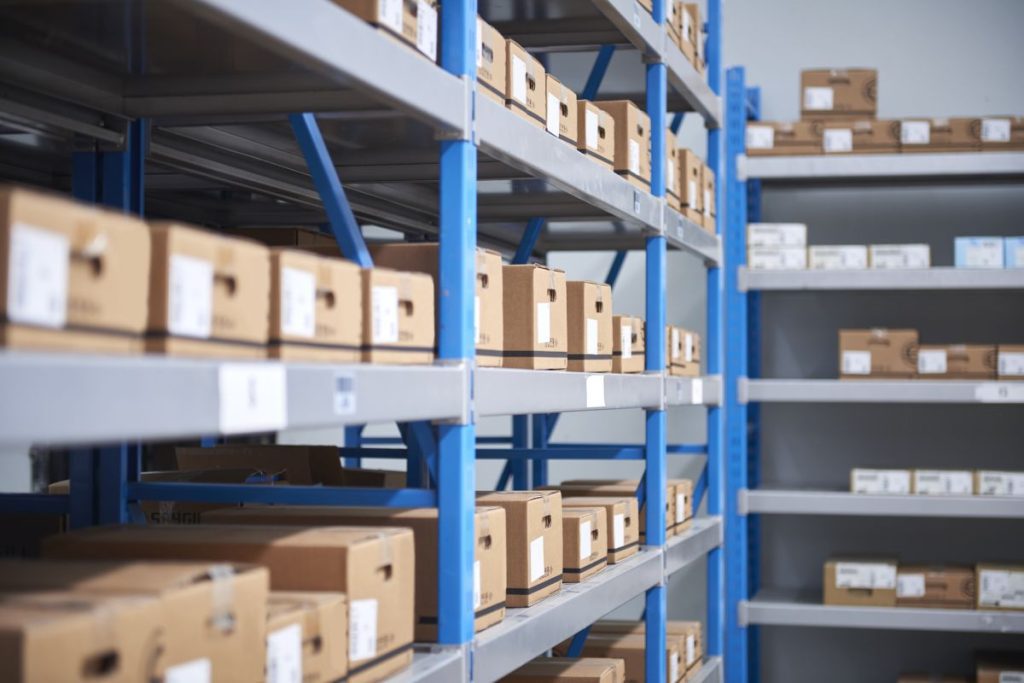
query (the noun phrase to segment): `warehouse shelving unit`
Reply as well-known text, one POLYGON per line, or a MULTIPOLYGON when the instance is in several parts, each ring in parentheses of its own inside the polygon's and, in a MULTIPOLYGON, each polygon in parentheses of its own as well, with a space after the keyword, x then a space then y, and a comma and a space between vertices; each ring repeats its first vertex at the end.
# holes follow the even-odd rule
POLYGON ((359 225, 365 223, 440 242, 438 362, 430 367, 340 365, 0 352, 0 444, 72 446, 70 496, 0 496, 0 510, 69 514, 73 526, 127 521, 137 499, 439 507, 439 644, 417 645, 413 665, 393 681, 492 681, 559 643, 633 598, 645 597, 648 680, 663 681, 667 578, 693 562, 708 560, 707 659, 694 681, 723 680, 723 516, 722 249, 720 240, 668 207, 664 199, 664 134, 668 112, 695 112, 709 129, 708 164, 722 178, 721 1, 708 2, 707 83, 683 57, 664 31, 665 1, 655 0, 652 15, 635 0, 558 0, 542 4, 455 0, 441 4, 439 67, 326 0, 187 0, 163 3, 122 0, 59 5, 8 2, 0 12, 0 126, 1 174, 12 180, 71 192, 75 197, 147 216, 178 219, 209 226, 328 225, 346 257, 369 264, 359 225), (627 249, 646 251, 646 321, 661 330, 674 292, 666 292, 666 249, 688 250, 708 272, 706 377, 667 377, 663 335, 649 334, 645 374, 633 376, 475 368, 473 360, 473 256, 476 244, 501 250, 520 263, 559 250, 616 250, 611 282, 627 249), (472 608, 472 517, 476 458, 508 459, 509 483, 521 488, 545 482, 547 459, 643 459, 648 543, 637 556, 528 609, 511 610, 502 624, 474 635, 472 608), (634 49, 645 64, 646 87, 605 97, 629 97, 646 109, 652 121, 652 192, 643 192, 476 92, 474 49, 478 11, 504 34, 540 53, 584 50, 598 53, 585 95, 593 98, 615 49, 634 49), (325 426, 347 426, 345 458, 382 454, 409 459, 410 488, 392 490, 139 482, 139 441, 255 434, 325 426), (627 446, 550 444, 549 437, 559 413, 626 408, 645 411, 646 442, 627 446), (664 538, 666 463, 669 452, 707 455, 706 473, 697 484, 694 509, 707 496, 707 511, 684 534, 664 538), (707 406, 707 444, 667 446, 665 409, 677 405, 707 406), (478 448, 474 421, 488 415, 513 415, 512 448, 478 448), (359 442, 363 424, 401 423, 406 449, 375 449, 359 442), (412 472, 424 469, 433 476, 419 488, 412 472))

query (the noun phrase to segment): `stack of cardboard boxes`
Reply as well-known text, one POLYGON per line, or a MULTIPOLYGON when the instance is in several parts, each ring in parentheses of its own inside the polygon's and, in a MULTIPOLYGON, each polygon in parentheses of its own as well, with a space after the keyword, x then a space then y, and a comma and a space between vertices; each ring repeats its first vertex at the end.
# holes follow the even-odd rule
POLYGON ((668 325, 666 329, 666 367, 670 375, 677 376, 696 377, 701 375, 701 340, 699 334, 678 326, 668 325))
MULTIPOLYGON (((674 157, 677 165, 673 172, 666 173, 666 195, 669 205, 681 212, 683 216, 700 226, 713 235, 716 231, 717 204, 716 195, 716 184, 714 172, 692 150, 680 148, 666 157, 669 163, 674 157)), ((674 141, 674 135, 668 138, 674 141)))
POLYGON ((439 15, 439 4, 434 0, 333 0, 338 5, 377 28, 381 32, 414 49, 432 62, 436 62, 438 57, 439 15))
MULTIPOLYGON (((706 65, 704 57, 704 26, 701 18, 699 5, 692 3, 685 3, 680 0, 666 0, 666 30, 672 42, 678 46, 684 56, 694 67, 699 75, 706 75, 706 65)), ((646 6, 651 3, 640 3, 646 6)))
POLYGON ((930 248, 927 244, 807 245, 807 225, 797 223, 749 223, 747 231, 748 261, 747 266, 754 270, 804 270, 918 269, 931 267, 930 248))
POLYGON ((850 491, 857 494, 908 495, 1003 496, 1024 497, 1024 472, 981 469, 977 470, 862 468, 853 468, 850 477, 850 491))

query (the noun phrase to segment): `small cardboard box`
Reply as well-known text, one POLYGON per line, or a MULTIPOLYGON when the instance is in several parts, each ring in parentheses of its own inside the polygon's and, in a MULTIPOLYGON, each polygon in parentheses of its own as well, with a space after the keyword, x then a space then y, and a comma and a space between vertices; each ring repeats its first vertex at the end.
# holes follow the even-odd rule
POLYGON ((594 105, 611 115, 615 123, 614 128, 615 141, 614 170, 636 187, 649 191, 651 174, 650 137, 650 120, 647 114, 629 100, 616 100, 612 101, 596 101, 594 105))
POLYGON ((568 340, 567 335, 567 286, 564 272, 535 264, 503 266, 504 290, 504 332, 503 367, 531 369, 565 369, 567 365, 568 340))
POLYGON ((836 559, 827 561, 824 567, 824 579, 823 584, 824 604, 832 605, 894 607, 896 603, 897 571, 897 564, 896 560, 880 559, 836 559))
POLYGON ((633 316, 612 316, 612 339, 613 343, 612 372, 617 373, 639 373, 645 370, 645 329, 644 322, 641 318, 633 316))
POLYGON ((852 468, 850 476, 850 489, 852 493, 861 494, 874 494, 907 495, 913 491, 911 486, 912 472, 908 469, 886 469, 852 468))
POLYGON ((916 359, 918 343, 918 331, 911 329, 893 329, 875 328, 858 330, 848 329, 839 329, 839 366, 841 379, 863 378, 867 376, 889 378, 913 378, 917 371, 916 359))
POLYGON ((94 208, 40 192, 8 186, 0 188, 0 346, 47 350, 88 351, 108 353, 139 353, 142 349, 142 333, 145 327, 151 243, 149 231, 141 220, 124 214, 94 208))
POLYGON ((980 610, 1024 610, 1024 565, 977 564, 977 598, 976 607, 980 610))
MULTIPOLYGON (((476 269, 474 311, 474 320, 476 347, 476 364, 481 367, 501 367, 504 330, 503 317, 503 280, 501 255, 494 251, 478 248, 476 252, 476 269)), ((435 292, 439 292, 439 246, 435 243, 410 244, 406 243, 377 244, 370 250, 375 263, 384 267, 402 271, 426 273, 432 277, 435 292)), ((435 317, 435 330, 440 328, 435 317)))
POLYGON ((666 145, 666 161, 665 176, 666 200, 670 206, 677 211, 681 211, 681 177, 679 171, 679 156, 680 152, 677 136, 667 129, 665 133, 666 145))
POLYGON ((747 227, 747 247, 805 247, 807 239, 807 228, 806 224, 790 223, 749 223, 747 227))
POLYGON ((567 293, 568 370, 584 372, 610 372, 612 368, 613 339, 612 334, 612 290, 608 284, 585 281, 570 281, 566 283, 567 293))
POLYGON ((563 582, 568 583, 582 582, 602 570, 607 564, 607 537, 606 514, 602 508, 565 508, 563 514, 563 582))
POLYGON ((571 657, 540 657, 528 663, 501 679, 505 683, 621 683, 625 680, 624 663, 621 659, 589 657, 572 658, 571 657))
POLYGON ((291 247, 299 250, 337 258, 342 258, 341 251, 333 234, 310 228, 289 228, 259 227, 257 228, 226 228, 221 231, 225 236, 237 237, 253 240, 270 247, 291 247))
POLYGON ((665 24, 669 39, 672 44, 679 46, 682 39, 682 15, 686 13, 681 0, 666 0, 665 7, 666 15, 665 24))
POLYGON ((974 492, 974 474, 969 470, 913 469, 912 474, 912 493, 919 495, 940 495, 971 496, 974 492))
POLYGON ((505 95, 507 91, 508 66, 506 40, 496 29, 478 16, 477 23, 477 82, 481 87, 478 92, 499 104, 505 105, 505 95))
POLYGON ((680 188, 680 201, 683 215, 691 220, 700 224, 703 217, 703 180, 702 175, 703 161, 690 149, 680 149, 678 153, 678 164, 680 188))
POLYGON ((267 680, 276 682, 284 672, 301 672, 301 680, 311 683, 326 683, 344 678, 347 672, 348 620, 346 595, 335 592, 274 591, 270 593, 267 606, 267 656, 266 660, 267 680))
POLYGON ((677 326, 669 326, 666 342, 668 368, 671 375, 678 376, 696 377, 701 375, 701 343, 699 334, 677 326))
POLYGON ((546 127, 548 132, 575 146, 578 142, 578 103, 576 94, 572 89, 564 85, 556 78, 550 74, 546 74, 546 127))
POLYGON ((1024 149, 1024 116, 1005 116, 1001 117, 986 117, 975 120, 976 130, 973 135, 979 142, 981 151, 1003 151, 1024 149))
POLYGON ((996 375, 996 345, 974 345, 956 344, 954 345, 919 345, 917 355, 917 371, 919 379, 994 379, 996 375))
POLYGON ((577 100, 577 128, 578 134, 577 149, 599 164, 609 169, 613 169, 616 163, 616 152, 615 145, 616 133, 615 129, 616 123, 609 113, 599 108, 592 102, 585 100, 577 100))
POLYGON ((412 47, 417 47, 416 3, 409 0, 334 0, 334 2, 365 21, 412 47))
POLYGON ((362 335, 362 301, 360 268, 349 261, 324 257, 286 248, 276 248, 271 251, 271 286, 269 356, 276 359, 343 363, 360 361, 362 335))
MULTIPOLYGON (((687 3, 684 6, 691 22, 690 27, 692 34, 693 50, 692 63, 699 75, 705 75, 706 65, 704 58, 704 33, 699 4, 695 3, 687 3)), ((687 30, 684 23, 684 31, 687 30)))
MULTIPOLYGON (((275 590, 337 591, 345 593, 349 600, 349 681, 369 683, 406 667, 411 660, 413 633, 413 580, 415 575, 413 535, 409 529, 336 527, 304 528, 204 524, 190 527, 167 525, 151 527, 129 526, 94 527, 52 537, 42 544, 45 557, 72 559, 195 559, 246 562, 265 566, 270 572, 270 587, 275 590)), ((262 640, 265 617, 260 614, 259 627, 262 640)))
MULTIPOLYGON (((620 661, 624 664, 623 676, 616 680, 621 680, 625 683, 641 683, 648 680, 645 675, 646 647, 645 635, 629 633, 625 634, 601 633, 592 633, 586 638, 581 655, 585 657, 609 658, 620 661)), ((678 638, 668 637, 666 641, 666 664, 667 680, 671 683, 677 683, 684 672, 681 663, 682 659, 678 644, 678 638)), ((556 655, 564 656, 568 651, 568 640, 555 647, 554 651, 556 655)))
POLYGON ((639 551, 639 516, 637 499, 633 496, 619 497, 615 496, 603 497, 574 497, 562 498, 563 507, 604 508, 606 520, 608 547, 608 564, 614 564, 620 562, 639 551))
MULTIPOLYGON (((404 527, 413 531, 417 566, 415 577, 415 640, 419 642, 437 642, 438 608, 437 590, 438 580, 438 510, 434 508, 403 508, 296 506, 274 506, 233 508, 204 516, 204 523, 326 527, 337 526, 404 527)), ((506 514, 501 507, 478 507, 475 514, 474 593, 475 631, 480 631, 503 620, 505 612, 506 574, 506 514)))
POLYGON ((477 504, 504 508, 507 525, 506 530, 507 604, 511 607, 529 607, 561 589, 563 570, 562 505, 561 494, 556 491, 511 491, 507 492, 483 492, 477 494, 477 504))
MULTIPOLYGON (((666 634, 670 637, 675 636, 683 638, 681 650, 681 671, 691 675, 700 669, 703 656, 702 622, 690 621, 668 620, 666 624, 666 634)), ((611 620, 606 619, 596 622, 591 628, 591 633, 600 634, 644 634, 646 630, 644 621, 611 620)))
POLYGON ((174 223, 152 224, 152 254, 146 351, 179 356, 264 358, 267 354, 270 308, 270 252, 266 247, 250 240, 224 237, 201 229, 174 223))
POLYGON ((546 126, 546 73, 542 64, 514 40, 506 39, 508 62, 505 101, 506 107, 541 128, 546 126))
POLYGON ((928 607, 948 609, 973 609, 976 599, 976 575, 973 567, 939 567, 908 565, 900 565, 897 574, 896 605, 900 607, 928 607))
POLYGON ((416 29, 416 40, 415 44, 419 52, 432 62, 438 62, 439 24, 439 8, 437 0, 416 0, 416 3, 406 3, 415 15, 416 29))
POLYGON ((691 479, 675 478, 667 479, 671 494, 675 500, 671 508, 673 516, 673 533, 678 534, 689 528, 694 514, 694 483, 691 479))
POLYGON ((802 270, 807 268, 807 256, 808 252, 806 247, 798 247, 789 246, 785 247, 748 247, 747 266, 752 270, 802 270))
POLYGON ((772 156, 813 155, 821 153, 823 143, 821 126, 811 122, 802 121, 793 123, 777 122, 761 122, 748 124, 746 131, 746 151, 749 156, 772 156))
POLYGON ((702 209, 703 214, 702 217, 701 226, 707 231, 714 234, 716 229, 717 204, 715 172, 706 165, 702 165, 701 170, 701 182, 703 195, 701 199, 702 209))
POLYGON ((362 269, 363 317, 363 360, 370 363, 391 364, 409 364, 430 363, 434 360, 435 337, 434 287, 432 279, 425 274, 404 272, 381 268, 362 269))
POLYGON ((929 142, 925 150, 916 146, 904 151, 959 152, 980 151, 980 143, 975 132, 978 128, 977 119, 958 117, 952 118, 935 118, 931 119, 929 142))
POLYGON ((868 261, 868 249, 866 245, 816 245, 808 247, 808 268, 814 270, 858 270, 867 269, 868 261))
POLYGON ((1024 655, 1016 652, 982 652, 977 655, 976 672, 976 678, 975 683, 1015 683, 1015 681, 1024 680, 1024 655))
MULTIPOLYGON (((563 496, 570 497, 605 498, 605 497, 620 498, 635 497, 638 483, 625 480, 620 481, 608 480, 568 480, 556 486, 543 487, 561 491, 563 496)), ((669 486, 669 494, 666 498, 666 536, 671 535, 674 515, 673 500, 674 487, 669 486)), ((641 544, 646 543, 646 521, 645 506, 638 506, 639 540, 641 544)))
POLYGON ((1024 379, 1024 345, 1016 345, 1000 344, 997 348, 997 371, 998 379, 1003 380, 1024 379))
POLYGON ((960 268, 970 268, 1003 269, 1005 260, 1004 249, 1005 244, 1002 237, 956 237, 954 241, 954 266, 960 268))
POLYGON ((1024 497, 1024 471, 1020 472, 997 471, 991 470, 977 470, 975 474, 975 494, 981 496, 1005 496, 1024 497))
POLYGON ((677 11, 680 35, 678 45, 684 57, 688 63, 693 63, 697 53, 697 43, 700 32, 697 26, 694 14, 695 9, 699 14, 699 8, 681 2, 677 4, 677 11))
POLYGON ((877 71, 873 69, 852 68, 854 69, 820 69, 802 70, 801 75, 801 120, 808 121, 846 119, 875 119, 877 110, 877 71))
POLYGON ((874 244, 869 246, 869 267, 873 269, 918 269, 930 267, 930 246, 926 244, 874 244))

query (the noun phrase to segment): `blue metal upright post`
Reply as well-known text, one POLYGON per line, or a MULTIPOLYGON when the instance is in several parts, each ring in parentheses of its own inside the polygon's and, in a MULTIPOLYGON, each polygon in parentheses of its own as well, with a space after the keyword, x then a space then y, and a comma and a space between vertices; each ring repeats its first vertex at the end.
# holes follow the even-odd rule
MULTIPOLYGON (((442 141, 440 153, 440 201, 438 354, 441 363, 460 364, 468 374, 470 407, 473 399, 472 380, 475 352, 473 315, 475 284, 477 150, 472 130, 475 113, 476 41, 476 2, 452 0, 441 5, 441 67, 466 81, 469 99, 469 130, 459 139, 442 141)), ((461 424, 441 424, 438 429, 439 474, 438 479, 439 535, 438 563, 439 643, 464 644, 472 639, 474 622, 473 593, 475 458, 475 428, 473 415, 469 414, 461 424)))

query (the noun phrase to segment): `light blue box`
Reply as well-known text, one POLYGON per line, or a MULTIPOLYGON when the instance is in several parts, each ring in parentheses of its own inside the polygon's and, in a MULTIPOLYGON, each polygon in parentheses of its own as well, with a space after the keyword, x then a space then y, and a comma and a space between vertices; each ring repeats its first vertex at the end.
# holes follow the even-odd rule
POLYGON ((1002 269, 1004 265, 1004 237, 955 237, 955 266, 959 268, 971 268, 1002 269))
POLYGON ((1004 239, 1005 265, 1006 268, 1024 268, 1024 236, 1008 237, 1004 239))

